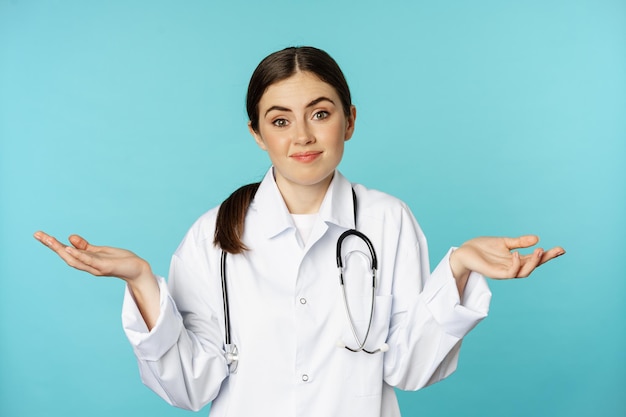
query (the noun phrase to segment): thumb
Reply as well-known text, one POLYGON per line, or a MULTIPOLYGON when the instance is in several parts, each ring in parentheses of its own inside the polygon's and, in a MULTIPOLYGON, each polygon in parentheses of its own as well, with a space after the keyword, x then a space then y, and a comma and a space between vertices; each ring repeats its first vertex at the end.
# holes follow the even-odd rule
POLYGON ((80 250, 85 250, 88 248, 89 244, 85 239, 78 235, 71 235, 69 238, 70 243, 76 248, 80 250))
POLYGON ((505 238, 505 244, 509 249, 526 248, 534 245, 538 243, 539 237, 535 235, 524 235, 514 238, 505 238))

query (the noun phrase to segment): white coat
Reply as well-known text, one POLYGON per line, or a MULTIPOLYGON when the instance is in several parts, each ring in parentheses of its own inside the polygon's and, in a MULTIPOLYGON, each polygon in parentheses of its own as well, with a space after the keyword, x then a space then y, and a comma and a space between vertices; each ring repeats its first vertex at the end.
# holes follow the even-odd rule
MULTIPOLYGON (((232 336, 239 349, 238 372, 230 375, 224 357, 224 326, 220 268, 220 249, 212 245, 217 208, 206 213, 194 224, 173 256, 168 285, 160 277, 161 313, 155 326, 149 333, 132 297, 127 290, 123 308, 123 326, 136 354, 143 382, 174 406, 196 410, 212 401, 210 416, 329 416, 360 417, 399 416, 399 411, 393 387, 412 391, 443 379, 456 369, 461 340, 487 313, 491 295, 483 277, 472 272, 461 303, 449 266, 448 254, 430 275, 426 238, 406 205, 389 195, 349 183, 339 172, 335 173, 306 246, 301 246, 294 224, 269 169, 246 216, 243 242, 250 250, 240 255, 229 255, 227 264, 232 336), (357 229, 369 237, 377 251, 379 267, 374 320, 366 348, 376 349, 387 343, 390 349, 383 354, 354 353, 338 346, 338 342, 356 346, 344 310, 335 258, 336 242, 341 232, 355 227, 351 187, 358 198, 357 229)), ((364 257, 352 255, 346 267, 346 288, 357 327, 362 336, 369 317, 371 280, 364 257)), ((344 253, 367 248, 355 237, 344 241, 344 253)))

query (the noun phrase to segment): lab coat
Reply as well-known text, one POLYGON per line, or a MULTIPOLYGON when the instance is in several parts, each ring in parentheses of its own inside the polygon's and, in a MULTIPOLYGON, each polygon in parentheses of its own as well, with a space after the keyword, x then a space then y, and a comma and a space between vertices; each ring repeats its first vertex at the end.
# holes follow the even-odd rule
MULTIPOLYGON (((168 283, 159 277, 161 313, 155 326, 149 333, 130 293, 126 291, 123 308, 123 326, 137 357, 143 382, 172 405, 196 411, 212 401, 210 416, 326 416, 383 417, 400 416, 394 389, 416 390, 445 378, 456 369, 461 339, 487 314, 491 295, 483 277, 472 273, 461 301, 449 265, 449 252, 431 275, 425 237, 407 205, 392 196, 351 183, 336 171, 306 245, 301 240, 269 169, 247 213, 243 242, 250 250, 240 255, 227 255, 227 273, 233 343, 239 347, 238 371, 230 375, 224 356, 224 325, 220 267, 220 249, 212 245, 217 208, 206 213, 194 224, 173 256, 168 283), (335 257, 337 237, 347 229, 355 228, 351 188, 358 197, 357 229, 370 237, 378 257, 378 273, 373 324, 365 348, 374 350, 388 344, 386 353, 353 353, 339 345, 356 346, 345 312, 335 257)), ((371 282, 367 246, 357 238, 349 237, 344 242, 346 292, 358 335, 362 338, 369 318, 371 282)))

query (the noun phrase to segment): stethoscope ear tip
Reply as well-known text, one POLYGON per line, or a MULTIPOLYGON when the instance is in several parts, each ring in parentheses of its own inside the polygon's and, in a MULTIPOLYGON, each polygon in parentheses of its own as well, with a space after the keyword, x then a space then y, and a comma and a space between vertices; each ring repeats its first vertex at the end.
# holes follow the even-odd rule
POLYGON ((336 346, 340 348, 344 348, 346 347, 345 343, 342 342, 342 340, 339 340, 336 342, 336 346))
POLYGON ((386 343, 385 343, 381 346, 380 351, 383 353, 388 351, 389 349, 389 345, 386 343))

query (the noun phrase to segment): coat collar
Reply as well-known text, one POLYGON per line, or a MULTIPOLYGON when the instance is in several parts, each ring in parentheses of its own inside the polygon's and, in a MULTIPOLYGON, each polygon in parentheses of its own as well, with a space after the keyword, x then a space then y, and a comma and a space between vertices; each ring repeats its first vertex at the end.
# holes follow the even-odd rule
MULTIPOLYGON (((256 225, 267 238, 272 238, 286 230, 295 227, 293 221, 275 181, 272 167, 267 172, 258 189, 250 208, 250 214, 254 214, 256 225)), ((346 229, 355 228, 352 194, 352 184, 336 169, 335 173, 320 207, 319 213, 320 219, 328 224, 333 224, 346 229)))

